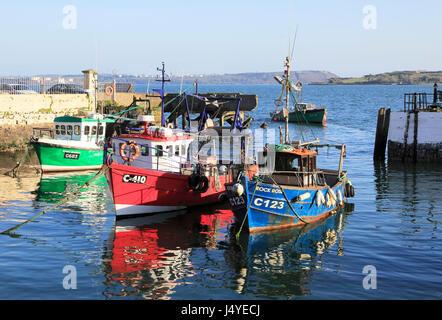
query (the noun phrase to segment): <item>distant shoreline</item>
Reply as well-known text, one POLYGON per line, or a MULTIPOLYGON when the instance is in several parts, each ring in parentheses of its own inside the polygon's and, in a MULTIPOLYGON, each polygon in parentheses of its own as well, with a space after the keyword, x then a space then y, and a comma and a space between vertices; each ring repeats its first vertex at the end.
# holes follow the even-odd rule
POLYGON ((362 77, 346 77, 348 78, 333 77, 325 81, 312 82, 311 84, 322 85, 432 85, 435 83, 442 83, 442 71, 395 71, 397 72, 384 73, 373 75, 366 75, 362 77))
MULTIPOLYGON (((416 86, 420 85, 424 86, 432 86, 435 84, 433 83, 404 83, 400 84, 394 83, 311 83, 306 85, 331 86, 353 86, 351 85, 358 86, 364 86, 371 85, 376 86, 374 85, 383 86, 416 86)), ((442 83, 442 81, 441 81, 437 83, 442 83)))

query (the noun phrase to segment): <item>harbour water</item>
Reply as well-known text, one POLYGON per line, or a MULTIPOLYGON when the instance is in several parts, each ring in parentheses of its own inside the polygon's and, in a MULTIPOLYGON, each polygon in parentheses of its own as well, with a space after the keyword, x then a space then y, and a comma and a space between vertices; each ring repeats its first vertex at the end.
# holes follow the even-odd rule
MULTIPOLYGON (((322 143, 346 143, 347 151, 344 166, 355 188, 355 197, 349 199, 345 209, 317 224, 301 229, 291 229, 249 236, 243 233, 237 242, 232 234, 233 214, 225 204, 150 217, 116 221, 112 201, 103 176, 81 191, 79 196, 24 225, 11 235, 0 235, 0 278, 2 282, 1 299, 280 299, 442 299, 442 253, 441 249, 442 197, 441 192, 442 168, 428 165, 374 164, 372 158, 377 112, 380 107, 390 107, 394 110, 401 110, 403 94, 407 92, 431 92, 431 86, 304 86, 304 100, 328 107, 327 127, 290 124, 291 137, 319 137, 322 143), (66 285, 66 279, 73 269, 76 273, 75 289, 66 285)), ((38 175, 33 168, 26 168, 17 180, 0 174, 0 232, 42 212, 92 177, 95 173, 38 175)), ((257 128, 265 121, 273 130, 283 123, 270 123, 269 114, 275 108, 273 101, 280 95, 280 85, 201 85, 198 92, 240 92, 258 95, 258 108, 251 113, 254 118, 252 128, 257 128)), ((320 150, 319 167, 337 167, 337 149, 320 150)), ((13 167, 20 154, 0 154, 1 172, 13 167)), ((166 88, 169 93, 179 91, 179 85, 166 88)), ((29 162, 37 165, 35 155, 29 162)), ((138 86, 141 93, 147 86, 138 86)))

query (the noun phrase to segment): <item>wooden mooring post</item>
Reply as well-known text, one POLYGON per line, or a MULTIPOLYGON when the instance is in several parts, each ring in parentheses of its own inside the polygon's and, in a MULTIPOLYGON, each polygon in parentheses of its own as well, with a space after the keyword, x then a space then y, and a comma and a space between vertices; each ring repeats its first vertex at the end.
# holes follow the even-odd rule
POLYGON ((377 123, 375 143, 374 150, 374 154, 373 156, 374 160, 385 160, 385 154, 387 143, 388 134, 390 119, 390 109, 380 108, 378 112, 378 118, 377 123))

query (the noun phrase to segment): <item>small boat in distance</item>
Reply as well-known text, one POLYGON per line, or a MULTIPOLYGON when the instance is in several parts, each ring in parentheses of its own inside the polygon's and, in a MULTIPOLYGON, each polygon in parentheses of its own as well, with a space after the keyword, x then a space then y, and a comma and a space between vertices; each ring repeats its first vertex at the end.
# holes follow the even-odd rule
POLYGON ((97 170, 101 168, 103 161, 103 148, 107 126, 115 121, 111 119, 104 119, 103 115, 94 113, 86 117, 74 116, 63 116, 54 118, 55 136, 53 129, 41 128, 34 128, 31 143, 35 150, 40 163, 42 172, 72 171, 85 170, 97 170))
POLYGON ((324 107, 318 107, 314 104, 302 102, 302 83, 298 81, 295 85, 290 78, 290 60, 287 56, 285 65, 287 70, 284 70, 284 77, 282 78, 278 76, 274 77, 277 82, 282 85, 282 89, 280 97, 275 100, 276 109, 270 113, 271 119, 274 121, 285 121, 286 119, 290 122, 308 124, 321 124, 326 127, 326 121, 327 109, 324 107), (293 106, 289 107, 288 102, 291 95, 293 99, 293 106), (287 107, 279 109, 283 104, 283 99, 286 99, 287 107), (285 98, 283 98, 284 94, 285 92, 285 98))

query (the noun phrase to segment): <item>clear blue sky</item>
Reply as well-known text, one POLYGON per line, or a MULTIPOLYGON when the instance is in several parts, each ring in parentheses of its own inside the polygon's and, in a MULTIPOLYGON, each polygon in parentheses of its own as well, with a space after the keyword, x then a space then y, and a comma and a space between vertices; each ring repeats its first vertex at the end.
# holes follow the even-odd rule
POLYGON ((221 0, 95 1, 2 1, 0 8, 0 36, 1 52, 0 75, 28 75, 44 73, 79 74, 82 69, 98 67, 99 72, 110 73, 153 74, 163 60, 170 72, 195 74, 281 71, 283 57, 287 55, 289 37, 293 38, 297 26, 299 26, 294 56, 294 70, 323 70, 333 72, 341 76, 355 76, 400 70, 442 70, 442 2, 438 0, 403 1, 395 0, 302 0, 221 0), (377 28, 372 30, 363 29, 363 7, 367 5, 375 5, 377 14, 377 28), (67 15, 63 13, 63 8, 68 5, 76 7, 77 19, 76 29, 67 30, 62 27, 67 15))

